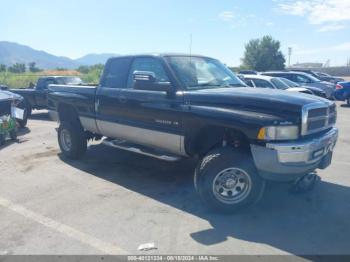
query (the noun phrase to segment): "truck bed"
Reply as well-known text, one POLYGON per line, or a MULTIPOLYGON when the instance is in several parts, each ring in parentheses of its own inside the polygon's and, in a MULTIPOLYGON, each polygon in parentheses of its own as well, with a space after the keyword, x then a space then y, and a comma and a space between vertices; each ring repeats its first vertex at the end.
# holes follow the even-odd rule
POLYGON ((48 102, 48 106, 49 110, 56 111, 59 109, 57 106, 66 104, 71 106, 73 105, 78 113, 79 117, 86 117, 95 118, 95 100, 96 86, 66 85, 50 85, 49 88, 48 102))

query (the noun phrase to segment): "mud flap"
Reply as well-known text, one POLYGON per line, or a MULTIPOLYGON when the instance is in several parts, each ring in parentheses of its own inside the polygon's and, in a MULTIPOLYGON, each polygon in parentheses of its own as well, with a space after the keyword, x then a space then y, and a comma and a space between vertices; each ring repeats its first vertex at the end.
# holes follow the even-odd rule
POLYGON ((290 190, 290 192, 295 194, 300 193, 307 192, 313 189, 317 183, 318 182, 321 180, 319 176, 314 172, 313 172, 305 175, 296 180, 290 190))

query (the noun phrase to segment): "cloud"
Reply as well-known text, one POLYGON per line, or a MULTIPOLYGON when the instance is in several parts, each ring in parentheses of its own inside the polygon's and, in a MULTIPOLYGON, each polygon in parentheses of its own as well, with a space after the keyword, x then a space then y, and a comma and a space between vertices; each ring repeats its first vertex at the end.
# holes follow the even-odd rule
POLYGON ((265 25, 270 27, 275 25, 274 24, 273 22, 272 22, 266 22, 265 25))
POLYGON ((298 16, 306 17, 310 24, 318 25, 322 27, 317 31, 322 32, 338 30, 345 28, 345 27, 342 23, 350 21, 350 0, 288 0, 284 0, 281 4, 281 2, 278 3, 278 7, 283 13, 291 15, 298 16))
POLYGON ((332 24, 330 25, 326 25, 321 27, 316 31, 320 32, 324 32, 335 31, 341 30, 345 28, 345 25, 337 24, 332 24))
POLYGON ((333 49, 339 51, 350 51, 350 42, 346 42, 338 45, 333 46, 333 49))
POLYGON ((317 48, 309 49, 303 49, 298 46, 297 45, 293 46, 293 53, 301 55, 306 55, 315 54, 332 51, 350 51, 350 42, 345 42, 343 43, 326 47, 317 48))
POLYGON ((224 11, 219 14, 219 18, 224 21, 231 21, 234 17, 234 15, 232 11, 224 11))

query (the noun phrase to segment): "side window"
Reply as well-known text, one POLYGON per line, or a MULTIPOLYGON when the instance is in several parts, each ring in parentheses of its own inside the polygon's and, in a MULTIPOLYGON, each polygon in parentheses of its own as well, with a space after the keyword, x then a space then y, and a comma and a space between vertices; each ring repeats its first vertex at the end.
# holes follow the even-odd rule
POLYGON ((101 84, 105 87, 114 88, 126 88, 126 84, 128 73, 128 71, 131 59, 129 58, 118 58, 111 60, 108 65, 101 84))
POLYGON ((163 66, 161 62, 158 60, 154 58, 135 58, 131 66, 129 73, 128 82, 127 87, 128 85, 128 89, 133 87, 133 73, 136 71, 147 71, 152 72, 155 74, 157 83, 158 82, 169 82, 169 79, 163 66))
POLYGON ((48 89, 49 85, 54 84, 55 84, 55 81, 51 79, 50 80, 46 80, 45 84, 44 85, 44 89, 48 89))
POLYGON ((310 80, 306 77, 302 75, 296 75, 296 82, 301 83, 310 83, 310 80))
POLYGON ((255 79, 253 80, 254 82, 256 87, 263 88, 274 88, 268 81, 260 79, 255 79))
POLYGON ((252 80, 250 79, 246 79, 245 77, 244 82, 250 87, 254 87, 254 84, 252 80))

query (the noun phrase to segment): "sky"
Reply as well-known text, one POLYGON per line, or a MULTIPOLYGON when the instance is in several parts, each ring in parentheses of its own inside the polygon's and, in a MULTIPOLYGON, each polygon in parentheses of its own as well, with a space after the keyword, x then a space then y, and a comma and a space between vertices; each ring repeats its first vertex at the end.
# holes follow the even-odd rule
POLYGON ((58 1, 36 0, 18 0, 14 1, 0 0, 0 41, 9 41, 31 46, 32 48, 46 51, 55 55, 77 58, 89 53, 105 53, 124 54, 148 52, 190 52, 191 34, 192 36, 192 53, 214 57, 231 66, 241 65, 245 45, 250 39, 259 38, 265 35, 270 35, 281 42, 281 49, 287 59, 288 47, 292 47, 291 64, 299 62, 317 62, 324 63, 329 59, 331 66, 345 65, 350 56, 350 0, 182 0, 131 0, 127 1, 113 0, 62 0, 58 1))

